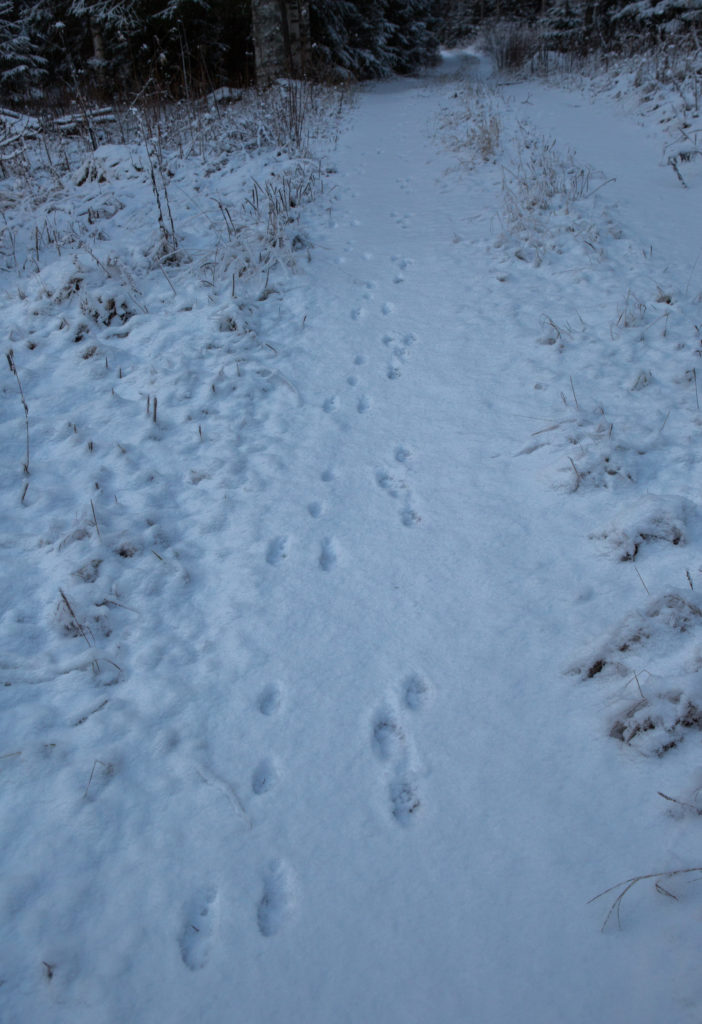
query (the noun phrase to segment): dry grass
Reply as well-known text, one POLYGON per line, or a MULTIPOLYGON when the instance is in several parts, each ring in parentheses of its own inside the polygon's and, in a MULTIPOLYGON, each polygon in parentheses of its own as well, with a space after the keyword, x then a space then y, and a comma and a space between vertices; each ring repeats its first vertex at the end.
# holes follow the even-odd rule
POLYGON ((694 873, 702 877, 702 867, 694 867, 664 872, 658 872, 638 875, 619 882, 601 892, 587 902, 592 903, 604 896, 614 892, 620 890, 614 899, 603 922, 602 929, 604 931, 612 916, 616 914, 617 924, 621 929, 621 907, 624 897, 639 883, 646 880, 654 880, 655 891, 674 900, 678 901, 679 897, 664 887, 663 882, 675 877, 694 873))

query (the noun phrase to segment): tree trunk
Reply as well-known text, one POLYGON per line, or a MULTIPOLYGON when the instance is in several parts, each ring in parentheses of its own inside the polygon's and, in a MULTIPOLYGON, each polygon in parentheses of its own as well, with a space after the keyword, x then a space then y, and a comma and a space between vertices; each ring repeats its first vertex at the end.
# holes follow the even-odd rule
POLYGON ((306 68, 309 46, 309 14, 306 0, 252 0, 252 21, 257 82, 264 86, 279 77, 303 77, 306 68))
POLYGON ((98 85, 101 90, 104 86, 105 82, 105 69, 106 65, 104 44, 101 27, 93 18, 89 18, 89 24, 93 47, 93 59, 98 85))
POLYGON ((287 53, 290 74, 294 77, 304 77, 308 65, 310 38, 309 15, 308 3, 303 0, 281 0, 284 11, 284 30, 287 29, 286 35, 287 53))

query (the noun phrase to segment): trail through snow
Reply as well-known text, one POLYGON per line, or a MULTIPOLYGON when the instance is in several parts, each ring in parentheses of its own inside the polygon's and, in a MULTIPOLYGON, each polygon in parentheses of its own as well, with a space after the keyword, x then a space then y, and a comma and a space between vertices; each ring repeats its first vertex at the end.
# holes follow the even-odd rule
MULTIPOLYGON (((609 303, 613 320, 628 288, 624 273, 653 242, 651 270, 632 270, 639 285, 671 274, 672 253, 658 251, 648 227, 652 192, 664 210, 659 245, 679 236, 694 209, 668 169, 643 158, 654 146, 642 128, 627 123, 628 160, 643 180, 619 195, 598 194, 597 218, 618 230, 608 237, 610 263, 588 257, 579 240, 541 265, 514 256, 518 242, 499 245, 501 169, 492 163, 467 169, 447 126, 463 101, 463 79, 481 74, 476 58, 423 79, 372 85, 359 91, 332 158, 325 195, 307 221, 311 262, 263 304, 259 337, 284 356, 279 372, 277 407, 265 426, 276 445, 262 446, 257 476, 249 475, 230 506, 209 506, 189 551, 189 593, 163 607, 163 635, 148 638, 133 667, 141 681, 124 728, 117 776, 107 779, 99 766, 81 810, 83 822, 60 850, 79 844, 73 871, 62 867, 64 896, 31 918, 30 936, 49 938, 58 965, 50 986, 27 979, 12 988, 9 1021, 204 1021, 242 1024, 699 1021, 695 909, 633 901, 633 928, 599 932, 606 908, 586 900, 622 877, 695 862, 695 842, 682 825, 669 821, 655 791, 677 776, 667 763, 629 756, 600 723, 608 698, 565 672, 626 610, 646 598, 632 570, 624 578, 586 539, 614 507, 610 491, 568 494, 552 484, 573 471, 549 446, 520 455, 568 415, 573 370, 556 365, 555 345, 536 344, 542 317, 588 320, 609 303), (101 825, 86 820, 123 785, 133 802, 101 825)), ((505 118, 527 114, 539 130, 551 130, 607 177, 620 168, 602 166, 607 153, 592 135, 602 116, 611 128, 627 118, 612 105, 588 106, 572 114, 573 93, 521 84, 510 91, 505 118)), ((579 355, 580 404, 594 400, 599 356, 579 355)), ((699 232, 680 250, 679 278, 692 274, 699 232)), ((190 505, 168 507, 168 514, 190 516, 190 505)))
POLYGON ((583 909, 586 900, 632 863, 632 849, 649 847, 650 821, 645 813, 631 813, 639 798, 636 778, 603 789, 611 755, 561 675, 572 637, 579 637, 582 608, 579 580, 588 577, 581 522, 516 453, 544 418, 530 375, 540 368, 524 351, 534 320, 533 279, 499 280, 500 260, 486 247, 497 217, 489 183, 462 179, 437 140, 444 93, 442 86, 394 83, 365 91, 338 152, 340 195, 314 256, 315 291, 305 297, 308 367, 301 388, 309 413, 305 431, 277 486, 264 521, 271 537, 286 537, 289 553, 268 583, 266 632, 259 637, 268 673, 286 685, 285 788, 295 789, 301 812, 286 841, 304 896, 290 937, 305 964, 279 956, 291 1000, 299 996, 298 971, 315 994, 315 1008, 271 996, 271 1018, 363 1021, 660 1020, 670 1011, 671 987, 659 979, 679 970, 649 938, 634 950, 599 935, 599 917, 583 909))

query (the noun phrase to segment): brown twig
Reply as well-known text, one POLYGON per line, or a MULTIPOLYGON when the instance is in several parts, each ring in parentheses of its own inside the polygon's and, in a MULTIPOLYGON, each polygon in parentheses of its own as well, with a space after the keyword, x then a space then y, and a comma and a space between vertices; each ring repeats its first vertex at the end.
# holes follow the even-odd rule
POLYGON ((579 410, 579 406, 574 388, 573 379, 571 375, 570 377, 570 383, 573 396, 576 408, 577 409, 579 410))
POLYGON ((91 498, 90 502, 93 515, 94 524, 99 538, 101 539, 100 529, 98 524, 94 504, 91 498))
POLYGON ((84 800, 87 796, 92 781, 96 766, 99 764, 103 766, 107 770, 109 770, 109 765, 99 759, 95 759, 92 768, 88 782, 83 796, 84 800))
MULTIPOLYGON (((6 354, 6 356, 10 370, 16 378, 25 415, 26 437, 26 458, 23 467, 25 475, 29 475, 30 450, 29 429, 29 416, 28 407, 21 382, 14 359, 14 354, 11 348, 6 354)), ((26 495, 26 486, 23 497, 26 495)))
POLYGON ((635 565, 634 567, 636 572, 647 594, 650 596, 650 592, 643 579, 637 567, 635 565))
POLYGON ((658 795, 667 801, 675 803, 684 808, 692 811, 698 815, 702 815, 702 809, 699 808, 692 804, 667 795, 660 791, 658 791, 658 795))

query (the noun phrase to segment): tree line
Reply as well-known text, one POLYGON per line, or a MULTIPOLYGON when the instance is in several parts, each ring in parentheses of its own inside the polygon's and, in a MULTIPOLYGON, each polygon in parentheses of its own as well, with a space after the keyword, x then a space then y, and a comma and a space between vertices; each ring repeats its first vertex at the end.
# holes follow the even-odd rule
MULTIPOLYGON (((326 79, 360 79, 410 71, 436 60, 440 36, 436 0, 255 0, 0 0, 0 92, 5 99, 26 100, 81 95, 97 98, 128 97, 142 90, 158 90, 172 98, 207 91, 223 85, 252 85, 271 49, 256 52, 261 32, 275 35, 288 30, 290 7, 301 9, 305 61, 276 71, 326 79)), ((287 58, 297 52, 288 46, 287 58)))
POLYGON ((477 0, 0 0, 0 93, 4 100, 28 103, 82 96, 95 100, 120 96, 131 100, 143 90, 173 98, 206 92, 222 85, 245 85, 284 73, 328 80, 359 79, 409 73, 436 60, 440 44, 451 45, 507 24, 537 31, 542 44, 552 49, 582 51, 594 47, 644 43, 681 34, 699 47, 698 32, 702 31, 702 0, 477 0))
POLYGON ((443 40, 447 43, 456 42, 479 30, 494 30, 496 26, 520 26, 533 30, 542 47, 556 51, 582 54, 597 49, 637 51, 669 39, 700 49, 700 34, 702 30, 702 0, 581 0, 441 0, 440 7, 443 40))

